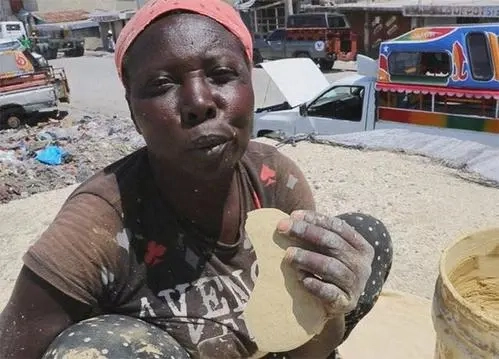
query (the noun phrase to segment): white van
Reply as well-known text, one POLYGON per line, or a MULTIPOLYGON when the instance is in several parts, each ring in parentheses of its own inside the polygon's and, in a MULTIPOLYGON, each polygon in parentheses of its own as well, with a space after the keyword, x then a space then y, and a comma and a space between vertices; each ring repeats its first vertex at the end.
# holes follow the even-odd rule
MULTIPOLYGON (((469 117, 468 123, 486 123, 486 130, 477 129, 460 123, 459 127, 445 127, 438 122, 430 122, 431 116, 446 116, 447 112, 436 112, 433 104, 432 111, 420 111, 424 124, 411 123, 402 117, 385 119, 379 117, 380 110, 393 108, 382 106, 376 89, 378 61, 362 55, 357 55, 357 71, 330 84, 314 62, 308 58, 293 58, 263 62, 261 65, 286 99, 285 103, 270 106, 256 110, 253 127, 253 137, 260 137, 270 133, 276 133, 284 137, 312 134, 320 136, 326 136, 382 129, 402 129, 439 136, 449 137, 476 142, 489 146, 499 147, 499 116, 495 115, 485 118, 475 114, 469 117)), ((418 111, 413 109, 401 108, 397 114, 418 111)), ((491 109, 499 111, 499 102, 491 109)), ((499 90, 490 90, 490 93, 498 93, 499 90)), ((492 94, 490 98, 495 99, 492 94)))
POLYGON ((25 37, 23 36, 27 36, 25 28, 23 23, 19 21, 1 21, 0 24, 0 39, 19 39, 25 37))

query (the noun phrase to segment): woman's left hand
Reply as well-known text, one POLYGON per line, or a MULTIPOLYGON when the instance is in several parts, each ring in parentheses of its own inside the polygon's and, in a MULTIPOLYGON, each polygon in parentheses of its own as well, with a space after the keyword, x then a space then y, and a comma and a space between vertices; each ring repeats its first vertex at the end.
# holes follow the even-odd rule
POLYGON ((305 242, 303 247, 309 248, 289 247, 285 259, 303 275, 302 283, 309 291, 323 302, 329 317, 333 317, 346 314, 355 308, 369 278, 374 254, 374 248, 355 229, 339 218, 326 216, 312 211, 294 211, 290 218, 279 222, 277 228, 279 232, 305 242))

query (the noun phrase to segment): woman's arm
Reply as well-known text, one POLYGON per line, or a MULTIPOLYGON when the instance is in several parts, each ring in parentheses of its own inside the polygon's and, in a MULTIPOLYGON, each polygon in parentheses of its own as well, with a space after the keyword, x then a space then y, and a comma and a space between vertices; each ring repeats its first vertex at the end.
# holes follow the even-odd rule
POLYGON ((90 307, 69 297, 50 285, 27 268, 23 267, 17 280, 12 294, 8 303, 0 316, 0 358, 11 359, 41 358, 45 350, 60 332, 72 324, 84 318, 90 311, 90 307))

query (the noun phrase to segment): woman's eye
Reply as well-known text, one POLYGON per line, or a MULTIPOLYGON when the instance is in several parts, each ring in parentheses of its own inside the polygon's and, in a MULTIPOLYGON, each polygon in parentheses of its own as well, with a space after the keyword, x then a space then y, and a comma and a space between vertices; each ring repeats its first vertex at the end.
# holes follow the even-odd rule
POLYGON ((220 68, 212 71, 209 77, 212 78, 215 83, 221 84, 229 82, 237 78, 237 73, 235 70, 228 68, 220 68))
POLYGON ((158 86, 170 85, 174 82, 171 79, 167 78, 159 78, 161 79, 156 79, 154 82, 155 85, 158 86))
POLYGON ((158 78, 149 82, 148 87, 152 89, 153 90, 163 90, 169 87, 174 83, 172 79, 168 78, 158 78))

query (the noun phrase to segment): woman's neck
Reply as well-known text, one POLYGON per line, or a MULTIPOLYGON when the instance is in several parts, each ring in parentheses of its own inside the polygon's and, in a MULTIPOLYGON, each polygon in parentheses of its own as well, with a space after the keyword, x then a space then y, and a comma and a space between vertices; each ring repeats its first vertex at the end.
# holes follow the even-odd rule
POLYGON ((227 223, 224 223, 236 213, 239 215, 239 199, 237 187, 237 182, 234 175, 234 170, 228 171, 216 179, 202 180, 197 176, 186 174, 172 176, 172 172, 166 169, 162 166, 151 163, 154 179, 159 188, 162 197, 175 211, 179 216, 189 221, 202 230, 208 235, 218 238, 226 231, 227 223))

